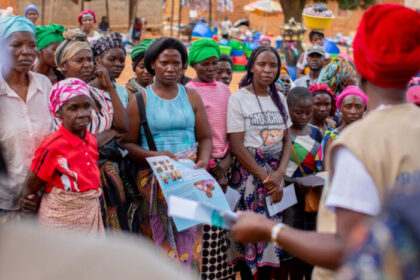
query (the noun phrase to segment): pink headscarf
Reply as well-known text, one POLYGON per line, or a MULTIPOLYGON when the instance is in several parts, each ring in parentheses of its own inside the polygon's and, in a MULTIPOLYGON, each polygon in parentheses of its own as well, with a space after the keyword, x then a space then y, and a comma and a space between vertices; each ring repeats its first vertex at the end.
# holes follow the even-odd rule
POLYGON ((412 78, 407 88, 406 95, 407 102, 408 101, 417 105, 420 105, 420 78, 418 77, 412 78))
POLYGON ((366 95, 359 87, 355 86, 348 86, 338 95, 336 103, 337 108, 339 109, 343 100, 346 96, 352 95, 359 96, 363 101, 365 108, 368 100, 368 98, 366 95))
POLYGON ((80 79, 74 78, 70 78, 57 82, 53 87, 49 99, 49 109, 52 114, 57 117, 56 113, 68 100, 72 98, 77 96, 84 95, 90 97, 90 92, 88 87, 86 83, 80 79))

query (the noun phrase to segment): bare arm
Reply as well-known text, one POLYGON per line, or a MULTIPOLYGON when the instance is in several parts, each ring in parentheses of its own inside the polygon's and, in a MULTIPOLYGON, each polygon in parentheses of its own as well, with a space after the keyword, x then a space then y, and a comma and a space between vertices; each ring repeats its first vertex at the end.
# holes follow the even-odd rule
POLYGON ((208 165, 212 150, 212 143, 211 132, 207 117, 207 114, 200 96, 196 91, 188 88, 186 88, 189 100, 193 108, 195 116, 195 137, 198 144, 197 167, 206 168, 208 167, 208 165))
POLYGON ((130 120, 128 132, 124 136, 122 140, 124 148, 126 148, 129 152, 129 157, 136 162, 144 164, 147 163, 145 159, 148 157, 162 155, 166 155, 176 160, 175 156, 168 152, 161 152, 151 151, 143 148, 137 144, 139 134, 140 130, 140 118, 137 104, 137 100, 134 96, 129 102, 127 108, 128 116, 130 120))
POLYGON ((19 204, 21 211, 25 214, 32 214, 36 212, 38 208, 39 204, 40 198, 37 194, 38 191, 41 190, 44 185, 44 181, 37 177, 32 170, 29 170, 28 174, 25 180, 23 189, 21 195, 19 199, 19 204))
POLYGON ((114 86, 109 76, 106 68, 99 64, 97 64, 95 70, 94 74, 98 80, 106 89, 109 92, 113 108, 114 113, 112 126, 116 131, 120 133, 124 133, 128 131, 129 122, 128 120, 127 113, 119 98, 114 86))
MULTIPOLYGON (((277 237, 277 244, 286 251, 311 264, 331 269, 335 269, 339 267, 341 263, 346 243, 353 228, 367 216, 364 214, 341 208, 336 208, 337 234, 327 233, 318 233, 314 231, 305 231, 286 226, 281 230, 277 237)), ((271 221, 260 215, 250 212, 244 212, 239 215, 239 220, 232 228, 232 235, 241 242, 248 243, 254 243, 260 241, 264 241, 269 242, 271 238, 271 230, 275 224, 271 221)))

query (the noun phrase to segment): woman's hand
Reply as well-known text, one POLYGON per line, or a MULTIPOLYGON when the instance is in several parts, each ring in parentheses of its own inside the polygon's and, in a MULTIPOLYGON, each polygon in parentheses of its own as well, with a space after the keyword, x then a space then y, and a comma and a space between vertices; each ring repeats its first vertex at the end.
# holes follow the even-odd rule
POLYGON ((229 169, 232 163, 232 156, 229 151, 228 153, 225 158, 224 158, 211 167, 210 168, 211 173, 214 174, 215 177, 221 177, 225 176, 229 169))
POLYGON ((167 151, 163 151, 161 152, 155 152, 155 155, 153 156, 166 156, 176 161, 179 159, 173 154, 167 151))
POLYGON ((20 209, 22 213, 22 214, 27 215, 35 214, 37 212, 40 202, 40 197, 35 193, 36 194, 31 194, 26 197, 20 197, 19 202, 20 209))
POLYGON ((273 203, 277 203, 281 201, 283 196, 283 188, 279 186, 277 190, 272 194, 272 199, 273 203))
POLYGON ((103 66, 99 64, 96 64, 95 69, 93 75, 108 89, 114 86, 111 80, 107 69, 103 66))
POLYGON ((276 171, 269 173, 262 182, 268 193, 270 195, 277 191, 277 190, 280 186, 285 174, 279 170, 276 170, 276 171))
POLYGON ((195 169, 204 168, 202 169, 207 169, 208 165, 208 161, 200 160, 199 160, 194 167, 195 169))
POLYGON ((245 243, 255 243, 263 241, 270 241, 271 237, 271 230, 275 224, 263 216, 250 211, 244 212, 238 212, 238 221, 232 225, 231 233, 234 238, 240 242, 245 243))

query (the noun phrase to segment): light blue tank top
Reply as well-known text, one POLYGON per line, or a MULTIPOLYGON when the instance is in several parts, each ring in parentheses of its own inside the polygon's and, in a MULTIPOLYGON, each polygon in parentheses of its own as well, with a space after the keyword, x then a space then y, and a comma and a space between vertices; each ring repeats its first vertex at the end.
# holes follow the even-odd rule
MULTIPOLYGON (((170 100, 163 99, 154 93, 151 86, 146 87, 146 117, 158 151, 168 151, 174 154, 192 147, 195 143, 195 116, 184 86, 178 84, 178 93, 176 97, 170 100)), ((142 128, 141 138, 142 148, 149 149, 145 135, 142 128)))

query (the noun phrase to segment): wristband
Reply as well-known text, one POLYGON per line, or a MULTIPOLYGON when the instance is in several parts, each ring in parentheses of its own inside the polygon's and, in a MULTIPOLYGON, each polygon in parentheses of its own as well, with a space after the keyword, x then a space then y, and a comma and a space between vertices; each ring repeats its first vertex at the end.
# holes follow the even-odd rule
POLYGON ((279 223, 275 225, 274 225, 271 231, 271 242, 276 243, 277 243, 277 239, 278 235, 284 227, 285 225, 283 223, 279 223))

